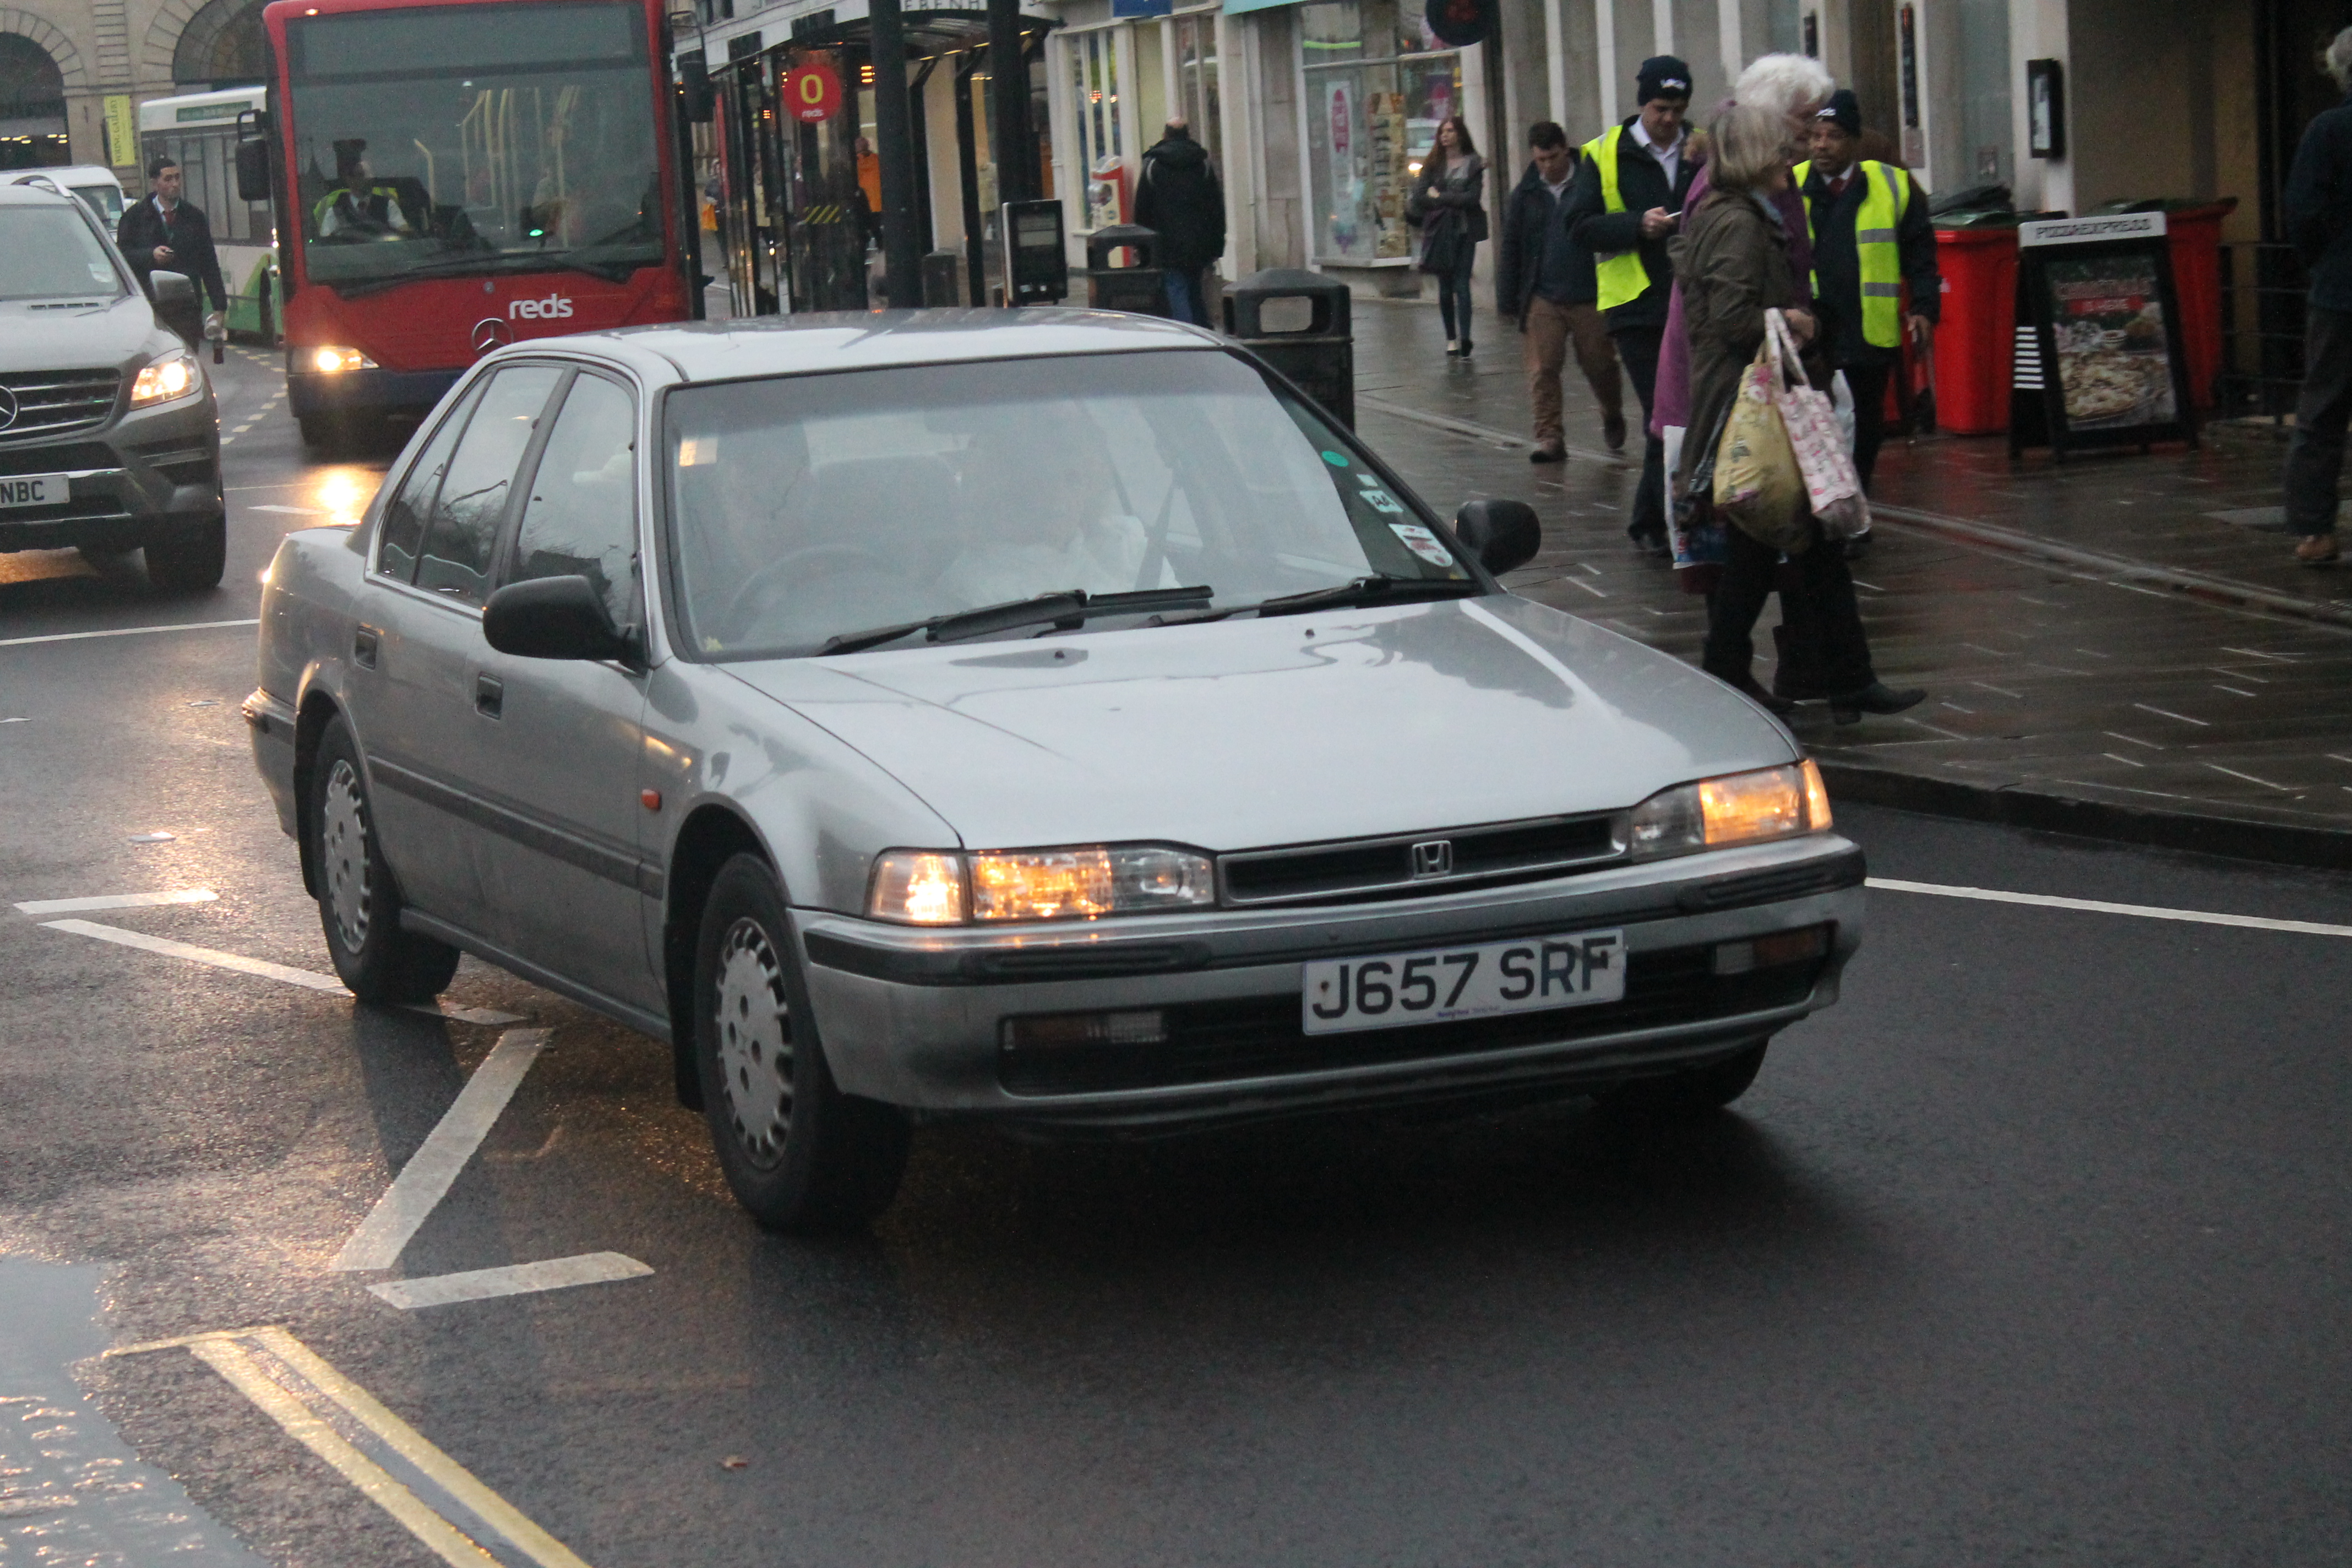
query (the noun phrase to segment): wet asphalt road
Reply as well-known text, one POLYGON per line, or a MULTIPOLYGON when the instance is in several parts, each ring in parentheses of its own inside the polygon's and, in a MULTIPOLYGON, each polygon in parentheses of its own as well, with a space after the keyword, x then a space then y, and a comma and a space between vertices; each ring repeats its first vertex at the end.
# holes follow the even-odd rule
MULTIPOLYGON (((96 1349, 278 1323, 590 1564, 2336 1564, 2352 1559, 2352 1261, 2346 1257, 2352 940, 1879 891, 1843 1005, 1786 1035, 1735 1113, 1670 1134, 1613 1128, 1574 1104, 1427 1126, 1392 1119, 1293 1126, 1136 1147, 1032 1147, 960 1129, 924 1131, 899 1203, 867 1238, 819 1245, 765 1237, 736 1211, 654 1045, 469 960, 449 998, 552 1029, 550 1045, 394 1271, 410 1279, 611 1250, 651 1266, 644 1279, 404 1312, 327 1266, 499 1038, 499 1027, 358 1009, 346 998, 43 927, 14 902, 202 886, 216 902, 90 915, 106 925, 316 972, 328 969, 314 915, 251 763, 236 705, 253 684, 250 627, 1 647, 0 747, 0 1563, 66 1560, 367 1565, 444 1561, 185 1347, 98 1357, 96 1349)), ((172 601, 71 554, 0 557, 0 638, 248 618, 276 537, 364 504, 377 467, 307 465, 264 365, 239 360, 222 374, 231 489, 230 578, 218 594, 172 601)), ((2091 846, 1853 808, 1843 819, 1880 877, 2339 924, 2352 922, 2346 879, 2091 846)), ((456 1519, 434 1475, 312 1400, 348 1442, 456 1519)))

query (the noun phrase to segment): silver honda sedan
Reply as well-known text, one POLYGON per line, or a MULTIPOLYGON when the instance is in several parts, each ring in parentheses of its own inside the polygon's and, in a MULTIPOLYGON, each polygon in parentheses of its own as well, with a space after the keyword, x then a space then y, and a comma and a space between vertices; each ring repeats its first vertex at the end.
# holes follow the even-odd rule
POLYGON ((918 1122, 981 1117, 1034 1131, 1136 1134, 1329 1108, 1584 1094, 1642 1115, 1711 1112, 1750 1084, 1772 1034, 1832 1000, 1862 916, 1863 855, 1833 832, 1821 777, 1781 726, 1739 694, 1677 661, 1497 586, 1538 545, 1529 508, 1475 500, 1445 523, 1355 438, 1229 342, 1176 323, 1086 311, 994 310, 638 329, 520 344, 483 360, 420 429, 357 529, 295 532, 270 568, 249 726, 341 978, 366 1002, 432 997, 466 951, 670 1043, 680 1098, 705 1110, 732 1190, 764 1224, 789 1230, 861 1223, 891 1201, 918 1122))

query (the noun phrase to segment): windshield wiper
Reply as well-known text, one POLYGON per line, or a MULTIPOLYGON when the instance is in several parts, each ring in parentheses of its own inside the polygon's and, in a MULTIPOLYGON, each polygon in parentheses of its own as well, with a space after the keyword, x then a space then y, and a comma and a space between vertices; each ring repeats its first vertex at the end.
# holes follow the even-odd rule
POLYGON ((1426 579, 1366 575, 1342 584, 1269 599, 1244 609, 1253 609, 1259 618, 1307 613, 1331 607, 1351 607, 1368 604, 1409 602, 1419 598, 1452 598, 1481 595, 1486 591, 1482 584, 1471 579, 1426 579))
POLYGON ((952 642, 1035 625, 1078 626, 1094 616, 1133 613, 1207 603, 1214 596, 1213 587, 1200 585, 1098 595, 1078 590, 1055 592, 936 617, 833 636, 817 651, 820 656, 862 651, 921 631, 930 643, 952 642))

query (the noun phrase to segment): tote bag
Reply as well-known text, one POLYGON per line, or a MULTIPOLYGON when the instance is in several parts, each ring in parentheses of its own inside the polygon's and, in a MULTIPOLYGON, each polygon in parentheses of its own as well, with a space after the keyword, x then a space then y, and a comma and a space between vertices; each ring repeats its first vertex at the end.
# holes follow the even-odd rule
POLYGON ((1794 336, 1780 309, 1766 311, 1768 345, 1775 350, 1778 362, 1774 395, 1813 513, 1827 538, 1838 541, 1867 531, 1870 518, 1847 437, 1842 432, 1832 395, 1812 388, 1804 377, 1794 336))
POLYGON ((1805 515, 1806 489, 1786 427, 1778 396, 1782 377, 1777 346, 1769 331, 1757 356, 1743 372, 1716 449, 1712 488, 1714 510, 1733 527, 1781 552, 1795 555, 1808 548, 1814 535, 1805 515))

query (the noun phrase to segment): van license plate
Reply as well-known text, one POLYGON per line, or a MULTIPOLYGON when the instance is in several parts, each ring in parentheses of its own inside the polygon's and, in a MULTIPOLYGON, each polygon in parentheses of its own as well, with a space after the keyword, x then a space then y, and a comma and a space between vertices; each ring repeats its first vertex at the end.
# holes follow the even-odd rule
POLYGON ((1618 1001, 1624 995, 1626 955, 1622 930, 1608 930, 1466 946, 1308 963, 1303 966, 1302 1029, 1311 1035, 1451 1021, 1618 1001))
POLYGON ((69 499, 69 479, 64 474, 0 477, 0 509, 62 505, 69 499))

